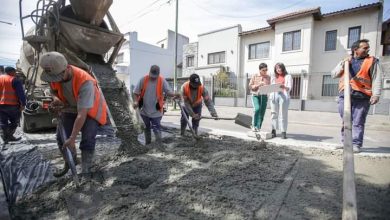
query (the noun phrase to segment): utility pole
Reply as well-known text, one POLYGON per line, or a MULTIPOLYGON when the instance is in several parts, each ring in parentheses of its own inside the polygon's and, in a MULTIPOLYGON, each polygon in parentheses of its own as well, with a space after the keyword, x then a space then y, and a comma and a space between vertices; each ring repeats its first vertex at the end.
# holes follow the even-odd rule
MULTIPOLYGON (((180 0, 176 0, 176 8, 175 25, 175 42, 174 59, 174 91, 176 94, 177 90, 177 59, 178 41, 178 1, 180 0)), ((174 109, 176 109, 176 102, 174 102, 174 109)))

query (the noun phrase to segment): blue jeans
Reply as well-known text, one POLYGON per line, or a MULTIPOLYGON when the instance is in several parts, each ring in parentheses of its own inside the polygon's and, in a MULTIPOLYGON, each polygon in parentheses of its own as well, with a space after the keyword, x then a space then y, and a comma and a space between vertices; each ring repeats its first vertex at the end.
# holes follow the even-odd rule
POLYGON ((2 130, 7 132, 8 130, 10 131, 14 131, 17 127, 20 121, 21 113, 19 106, 9 105, 0 105, 0 126, 2 130))
POLYGON ((141 116, 144 122, 145 126, 145 130, 150 131, 152 129, 155 134, 161 132, 161 121, 162 117, 151 118, 141 114, 141 116))
MULTIPOLYGON (((352 136, 352 144, 357 146, 362 147, 363 143, 364 132, 366 119, 367 116, 369 111, 370 105, 369 99, 355 99, 351 98, 351 104, 352 136)), ((339 99, 338 106, 339 113, 341 117, 342 118, 343 118, 344 108, 344 97, 340 95, 339 99)), ((342 143, 344 140, 344 124, 341 129, 341 137, 342 143)))
MULTIPOLYGON (((199 114, 197 115, 201 116, 202 109, 202 105, 197 105, 199 106, 192 107, 192 111, 196 114, 199 114)), ((195 131, 199 126, 199 124, 200 120, 196 120, 192 118, 192 126, 195 131)), ((181 127, 184 127, 184 129, 187 125, 187 121, 185 119, 183 114, 182 113, 181 120, 181 127)), ((184 111, 187 117, 188 118, 189 118, 189 114, 186 110, 186 108, 184 108, 184 111)))
MULTIPOLYGON (((96 141, 96 136, 99 124, 97 121, 88 116, 87 117, 81 130, 81 140, 79 148, 82 150, 93 150, 95 149, 96 141)), ((75 120, 76 120, 77 114, 73 113, 62 113, 61 116, 63 123, 63 124, 67 138, 69 138, 72 132, 75 120)), ((62 146, 63 144, 61 137, 59 133, 59 130, 57 128, 57 140, 58 146, 62 146)))

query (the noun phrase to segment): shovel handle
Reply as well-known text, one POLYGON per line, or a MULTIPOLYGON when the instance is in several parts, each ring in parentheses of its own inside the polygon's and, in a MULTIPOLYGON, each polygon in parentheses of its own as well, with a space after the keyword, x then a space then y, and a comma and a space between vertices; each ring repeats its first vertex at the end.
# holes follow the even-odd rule
POLYGON ((204 116, 200 117, 203 119, 207 119, 222 120, 236 120, 236 118, 221 117, 215 117, 204 116))
POLYGON ((176 101, 180 109, 182 114, 185 119, 190 130, 194 138, 197 139, 199 138, 196 134, 192 127, 190 122, 184 110, 182 105, 181 104, 180 100, 175 100, 175 103, 176 101))

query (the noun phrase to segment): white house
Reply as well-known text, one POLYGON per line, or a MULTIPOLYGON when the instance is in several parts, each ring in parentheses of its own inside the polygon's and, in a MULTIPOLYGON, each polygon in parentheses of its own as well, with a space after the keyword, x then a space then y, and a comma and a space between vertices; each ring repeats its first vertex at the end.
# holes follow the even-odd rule
POLYGON ((382 3, 379 2, 324 14, 321 13, 320 7, 307 9, 279 16, 267 20, 270 26, 240 33, 240 50, 242 54, 240 61, 240 73, 247 73, 252 74, 258 71, 258 65, 262 62, 269 64, 269 73, 272 74, 275 63, 280 62, 284 63, 289 73, 293 76, 295 88, 292 92, 292 97, 301 101, 292 104, 292 108, 300 109, 325 110, 335 110, 335 98, 337 94, 337 80, 331 79, 330 72, 340 60, 350 54, 350 48, 353 42, 360 39, 368 39, 370 43, 370 54, 377 57, 381 56, 382 47, 380 43, 382 19, 382 3))
MULTIPOLYGON (((117 71, 117 76, 125 81, 127 88, 137 85, 136 84, 149 70, 151 65, 159 65, 161 74, 166 78, 174 78, 174 61, 175 39, 175 33, 168 29, 167 37, 160 41, 155 46, 138 40, 137 36, 137 32, 131 32, 126 35, 127 40, 123 45, 120 50, 117 57, 115 68, 117 71)), ((186 36, 178 34, 178 50, 176 58, 177 60, 177 64, 180 64, 183 56, 183 45, 188 44, 189 40, 186 36)), ((178 68, 178 76, 181 76, 181 68, 178 68)))
POLYGON ((242 30, 241 25, 236 25, 234 26, 212 31, 198 35, 198 42, 188 44, 184 46, 183 63, 183 76, 188 76, 192 73, 195 72, 201 76, 210 76, 211 74, 215 74, 222 68, 227 72, 234 75, 238 75, 238 62, 239 46, 238 42, 239 34, 242 30))
MULTIPOLYGON (((337 111, 336 104, 338 81, 331 78, 330 73, 339 61, 351 53, 350 48, 353 42, 360 39, 368 39, 370 43, 370 54, 381 58, 383 49, 381 43, 383 6, 383 2, 378 2, 323 14, 320 7, 306 9, 278 16, 267 20, 269 26, 247 31, 241 31, 241 25, 221 29, 198 35, 198 42, 185 45, 183 57, 183 76, 187 76, 193 72, 206 76, 217 73, 222 68, 233 76, 237 77, 237 87, 239 96, 243 97, 245 92, 246 76, 250 77, 254 73, 258 72, 258 65, 263 62, 269 65, 269 74, 273 74, 274 65, 278 62, 284 63, 288 71, 293 77, 294 88, 291 95, 293 99, 290 105, 290 109, 325 111, 337 111)), ((376 113, 389 114, 389 99, 382 98, 380 103, 371 108, 376 113)), ((244 102, 235 100, 235 104, 244 102)))

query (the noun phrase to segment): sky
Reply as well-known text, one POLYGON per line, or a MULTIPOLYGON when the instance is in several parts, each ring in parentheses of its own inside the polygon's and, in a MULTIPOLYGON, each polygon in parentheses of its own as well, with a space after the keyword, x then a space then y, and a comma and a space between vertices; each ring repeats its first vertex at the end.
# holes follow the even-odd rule
MULTIPOLYGON (((321 7, 321 12, 326 13, 377 2, 379 0, 228 0, 179 0, 178 32, 189 37, 190 42, 196 42, 199 34, 222 28, 241 24, 243 31, 245 31, 268 26, 266 20, 273 17, 299 10, 316 7, 321 7)), ((175 12, 176 0, 113 0, 110 11, 122 33, 126 33, 130 31, 134 31, 138 32, 138 40, 153 44, 166 37, 168 29, 175 30, 175 12)), ((19 5, 17 0, 1 0, 0 15, 0 65, 13 65, 19 57, 19 53, 22 42, 22 37, 19 18, 19 5)), ((23 0, 23 14, 30 13, 38 0, 23 0)), ((390 0, 385 0, 383 14, 384 20, 390 18, 390 0)), ((24 21, 25 30, 34 24, 29 20, 24 21)))

